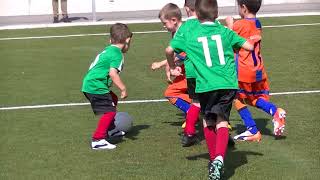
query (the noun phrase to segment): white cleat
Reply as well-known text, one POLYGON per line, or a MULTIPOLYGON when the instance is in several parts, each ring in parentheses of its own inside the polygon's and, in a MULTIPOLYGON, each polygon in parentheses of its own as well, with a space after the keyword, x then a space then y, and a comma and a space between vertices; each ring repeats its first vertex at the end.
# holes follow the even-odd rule
POLYGON ((104 139, 100 139, 102 140, 98 140, 94 141, 94 139, 91 143, 91 148, 94 150, 103 150, 107 149, 108 150, 115 149, 116 147, 117 146, 110 143, 104 139))

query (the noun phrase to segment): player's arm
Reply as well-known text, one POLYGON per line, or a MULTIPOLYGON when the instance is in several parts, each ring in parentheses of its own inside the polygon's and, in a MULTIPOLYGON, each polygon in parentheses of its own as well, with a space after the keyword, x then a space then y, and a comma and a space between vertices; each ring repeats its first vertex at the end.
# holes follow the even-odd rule
POLYGON ((155 62, 154 61, 151 65, 151 69, 154 70, 158 69, 167 65, 167 59, 164 59, 166 60, 155 62))
POLYGON ((226 26, 230 29, 233 29, 234 20, 231 16, 227 16, 229 17, 226 17, 225 22, 226 22, 226 26))
POLYGON ((251 51, 254 49, 254 45, 249 41, 245 41, 247 42, 243 43, 241 47, 246 50, 251 51))
POLYGON ((182 75, 181 74, 181 68, 175 65, 174 49, 170 46, 168 46, 165 51, 167 59, 168 64, 170 68, 170 71, 171 75, 176 76, 182 75))
POLYGON ((119 75, 119 73, 118 69, 114 68, 110 68, 109 75, 113 82, 116 86, 121 92, 121 96, 119 96, 123 99, 127 97, 128 95, 127 93, 125 84, 123 83, 119 75))

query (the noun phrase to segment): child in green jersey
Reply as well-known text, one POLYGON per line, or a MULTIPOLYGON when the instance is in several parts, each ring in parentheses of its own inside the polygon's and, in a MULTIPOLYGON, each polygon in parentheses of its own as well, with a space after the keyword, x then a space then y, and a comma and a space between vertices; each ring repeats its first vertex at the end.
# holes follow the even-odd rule
POLYGON ((197 0, 195 6, 196 12, 199 22, 187 24, 183 33, 175 36, 170 42, 170 46, 166 48, 166 54, 168 62, 171 68, 171 75, 178 75, 181 73, 179 68, 176 68, 173 62, 173 53, 185 52, 193 65, 196 76, 196 92, 198 95, 201 107, 201 111, 204 116, 203 124, 204 128, 204 133, 210 157, 209 168, 209 179, 220 179, 222 174, 223 162, 226 152, 228 141, 228 122, 233 100, 235 97, 238 87, 233 49, 236 48, 241 48, 252 50, 253 46, 234 32, 215 21, 218 16, 218 8, 216 0, 197 0))
POLYGON ((130 42, 132 37, 132 34, 126 24, 116 23, 110 27, 110 44, 101 53, 97 55, 95 59, 90 66, 88 71, 83 80, 82 91, 87 99, 90 101, 93 112, 99 116, 99 121, 96 129, 93 134, 92 139, 91 148, 95 150, 104 149, 113 149, 117 147, 104 139, 108 137, 107 131, 113 123, 116 113, 117 97, 110 89, 113 83, 120 91, 122 100, 128 96, 125 84, 122 81, 119 75, 123 68, 124 59, 123 54, 127 52, 130 46, 130 42))
MULTIPOLYGON (((181 141, 183 147, 190 146, 198 142, 196 135, 196 128, 195 128, 198 118, 200 110, 200 105, 196 94, 194 90, 195 88, 195 76, 193 72, 193 68, 191 63, 183 52, 176 55, 175 59, 175 63, 180 65, 181 69, 184 71, 183 75, 177 76, 172 82, 170 75, 169 67, 166 59, 159 62, 154 62, 151 67, 153 70, 162 67, 166 66, 166 73, 169 84, 165 92, 165 97, 168 98, 169 102, 185 112, 186 120, 182 126, 184 130, 181 141)), ((171 32, 173 37, 180 33, 182 24, 181 17, 181 12, 178 6, 171 3, 169 3, 160 10, 159 17, 165 28, 170 32, 171 32)), ((194 9, 195 1, 197 0, 185 0, 185 4, 184 6, 187 13, 188 18, 185 23, 192 21, 196 21, 196 17, 194 9)))

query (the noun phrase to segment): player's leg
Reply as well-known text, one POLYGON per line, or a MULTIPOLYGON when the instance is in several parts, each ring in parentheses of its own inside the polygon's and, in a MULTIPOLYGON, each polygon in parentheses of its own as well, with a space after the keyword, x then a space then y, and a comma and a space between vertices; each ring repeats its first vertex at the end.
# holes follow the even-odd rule
POLYGON ((58 0, 52 0, 53 15, 54 21, 53 19, 53 23, 58 23, 59 21, 59 11, 58 6, 59 8, 58 4, 58 0))
POLYGON ((234 137, 234 139, 245 141, 258 141, 258 143, 261 139, 261 134, 258 129, 254 120, 252 117, 251 113, 245 103, 245 100, 252 99, 254 99, 254 95, 252 93, 252 83, 248 83, 239 81, 238 84, 239 85, 239 89, 237 93, 237 98, 238 99, 234 100, 234 105, 240 116, 243 122, 246 127, 246 131, 234 137))
POLYGON ((286 111, 281 108, 278 108, 276 105, 269 101, 269 86, 267 80, 263 80, 263 81, 256 82, 254 86, 255 92, 257 92, 257 97, 255 101, 252 101, 252 105, 256 107, 273 116, 274 132, 275 136, 280 136, 284 133, 285 123, 286 111))
POLYGON ((102 95, 93 94, 85 93, 85 95, 90 102, 94 113, 98 116, 99 120, 96 128, 92 136, 92 139, 91 148, 95 150, 104 149, 113 149, 117 147, 104 139, 108 136, 107 131, 112 124, 114 120, 114 118, 116 114, 116 107, 113 101, 113 99, 110 93, 102 95))
POLYGON ((192 102, 188 111, 187 110, 184 132, 182 139, 182 146, 187 147, 185 146, 190 146, 197 142, 196 133, 196 124, 198 120, 200 112, 200 103, 198 97, 199 96, 195 93, 195 89, 196 85, 195 82, 195 78, 187 78, 187 85, 189 97, 192 99, 192 102))
POLYGON ((181 76, 178 76, 173 82, 173 83, 168 86, 164 93, 164 96, 168 99, 170 103, 178 108, 185 113, 189 110, 191 101, 188 94, 187 93, 187 88, 186 81, 185 77, 181 76))
POLYGON ((246 131, 235 136, 234 137, 235 140, 246 141, 258 141, 258 143, 261 139, 261 134, 256 125, 255 121, 254 121, 248 108, 241 100, 237 99, 235 100, 234 101, 234 105, 240 116, 243 122, 246 127, 246 131))
POLYGON ((207 128, 213 127, 212 131, 216 134, 214 141, 215 141, 215 146, 211 144, 214 142, 210 139, 209 143, 207 142, 211 162, 209 164, 209 179, 220 179, 222 175, 224 156, 225 158, 228 143, 229 135, 228 123, 231 109, 232 108, 232 104, 236 94, 236 90, 218 90, 205 93, 200 93, 199 98, 201 105, 201 110, 204 114, 206 126, 207 128), (214 152, 210 151, 209 145, 211 145, 211 148, 214 147, 214 152))

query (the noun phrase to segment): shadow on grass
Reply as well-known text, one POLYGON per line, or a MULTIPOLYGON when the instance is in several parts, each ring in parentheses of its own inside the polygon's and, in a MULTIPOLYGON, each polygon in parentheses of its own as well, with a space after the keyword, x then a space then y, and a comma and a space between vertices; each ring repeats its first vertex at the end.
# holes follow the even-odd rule
POLYGON ((139 134, 141 130, 146 129, 150 127, 150 125, 135 125, 137 126, 133 126, 131 130, 125 135, 125 137, 131 140, 136 140, 138 135, 139 134))
MULTIPOLYGON (((274 137, 275 140, 281 140, 286 139, 286 136, 277 137, 273 135, 273 130, 270 130, 267 126, 269 123, 272 124, 272 120, 271 119, 261 118, 257 118, 259 119, 255 119, 256 124, 258 128, 263 136, 265 135, 274 137)), ((239 134, 245 131, 246 129, 246 127, 242 124, 236 124, 234 128, 233 128, 236 132, 236 134, 239 134)), ((240 119, 239 121, 241 121, 240 119)))
MULTIPOLYGON (((247 164, 248 163, 247 156, 253 155, 256 156, 263 156, 263 154, 261 153, 250 151, 238 151, 234 148, 228 148, 224 166, 225 171, 224 172, 223 177, 222 179, 226 180, 230 178, 235 174, 235 170, 243 165, 247 164)), ((203 159, 209 159, 209 154, 207 153, 202 153, 204 154, 193 155, 195 156, 191 156, 185 157, 189 160, 196 160, 200 158, 203 159)))
POLYGON ((111 137, 107 140, 111 143, 116 144, 120 143, 124 141, 124 137, 131 140, 137 140, 137 137, 141 130, 146 129, 150 127, 150 125, 135 125, 137 126, 133 126, 131 130, 124 136, 111 137))

